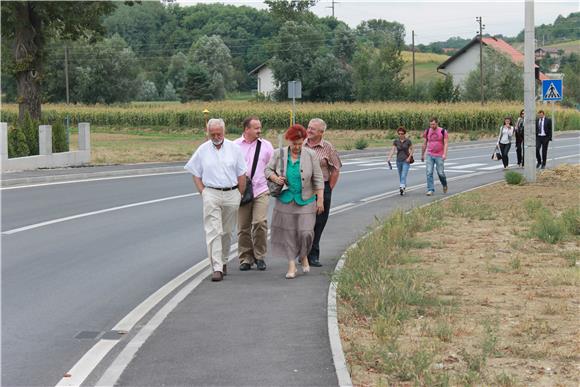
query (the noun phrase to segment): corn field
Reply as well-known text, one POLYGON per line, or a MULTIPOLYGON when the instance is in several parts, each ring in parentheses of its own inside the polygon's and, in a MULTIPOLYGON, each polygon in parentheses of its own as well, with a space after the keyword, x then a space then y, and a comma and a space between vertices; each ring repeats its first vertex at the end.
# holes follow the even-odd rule
MULTIPOLYGON (((203 128, 205 120, 203 109, 209 110, 208 118, 219 117, 224 119, 228 128, 240 128, 242 120, 250 115, 258 115, 265 129, 282 129, 288 126, 291 107, 289 103, 226 101, 227 102, 191 103, 138 103, 116 106, 95 106, 52 104, 43 104, 43 120, 52 122, 64 120, 68 113, 74 125, 79 122, 89 122, 95 127, 132 128, 151 128, 160 127, 173 130, 203 128)), ((516 103, 489 103, 482 107, 479 103, 435 104, 417 103, 373 103, 305 103, 296 105, 296 122, 306 125, 311 118, 318 117, 326 121, 329 129, 395 129, 401 125, 412 130, 420 130, 428 127, 429 117, 436 116, 443 127, 452 131, 463 132, 496 130, 503 121, 503 117, 510 116, 516 119, 522 106, 516 103)), ((557 107, 556 126, 558 130, 580 130, 580 111, 557 107)), ((3 104, 0 119, 5 122, 14 122, 17 117, 17 105, 3 104)), ((544 109, 549 117, 552 108, 546 105, 538 105, 537 110, 544 109)))

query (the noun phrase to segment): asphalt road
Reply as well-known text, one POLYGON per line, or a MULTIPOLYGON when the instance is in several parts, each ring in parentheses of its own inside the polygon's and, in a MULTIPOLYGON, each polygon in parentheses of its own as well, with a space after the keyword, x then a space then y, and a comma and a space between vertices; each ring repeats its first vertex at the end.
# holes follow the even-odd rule
MULTIPOLYGON (((163 297, 144 318, 130 324, 125 340, 112 331, 138 305, 173 279, 207 257, 201 222, 201 203, 188 174, 173 174, 23 187, 2 188, 2 384, 9 386, 55 385, 97 343, 121 342, 111 352, 105 351, 105 360, 86 371, 88 384, 96 383, 122 353, 124 346, 168 299, 163 297)), ((408 178, 409 194, 404 198, 385 194, 398 189, 398 173, 386 167, 385 156, 368 153, 343 155, 344 166, 338 186, 333 195, 333 213, 323 237, 323 260, 326 266, 297 285, 283 280, 284 263, 272 258, 266 273, 239 273, 233 261, 227 281, 216 285, 205 281, 178 306, 143 345, 135 361, 125 364, 119 383, 125 385, 189 384, 242 385, 295 384, 328 385, 336 382, 326 336, 325 307, 328 279, 326 273, 345 248, 359 237, 377 217, 385 216, 397 208, 409 208, 442 197, 439 183, 434 198, 424 196, 424 166, 419 161, 413 165, 408 178), (245 333, 267 346, 267 351, 246 337, 245 333), (209 334, 216 331, 228 333, 225 338, 209 334), (227 308, 216 307, 216 300, 227 303, 227 308), (173 372, 158 372, 160 364, 173 372), (266 373, 255 371, 269 368, 274 370, 266 373), (197 343, 193 352, 187 343, 197 343), (256 283, 264 288, 256 294, 256 283), (194 325, 190 316, 197 316, 194 325)), ((446 168, 451 194, 499 179, 503 174, 500 162, 490 160, 492 145, 481 143, 451 145, 446 168)), ((550 146, 548 167, 564 162, 579 163, 580 145, 578 132, 557 138, 550 146)), ((512 147, 511 162, 515 161, 515 151, 512 147)))

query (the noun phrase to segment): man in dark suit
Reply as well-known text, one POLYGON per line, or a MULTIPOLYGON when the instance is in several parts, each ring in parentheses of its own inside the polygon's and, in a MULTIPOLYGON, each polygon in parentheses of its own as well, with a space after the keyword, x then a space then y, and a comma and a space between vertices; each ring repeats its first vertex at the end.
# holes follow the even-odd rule
POLYGON ((547 153, 549 141, 552 141, 552 123, 551 119, 547 118, 543 110, 538 111, 538 118, 536 122, 536 155, 537 163, 536 168, 545 169, 547 158, 547 153))

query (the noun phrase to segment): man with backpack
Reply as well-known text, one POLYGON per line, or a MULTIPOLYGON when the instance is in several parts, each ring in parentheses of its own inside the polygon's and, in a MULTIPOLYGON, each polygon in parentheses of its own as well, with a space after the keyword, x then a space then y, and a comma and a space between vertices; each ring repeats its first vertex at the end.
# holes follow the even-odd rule
POLYGON ((443 193, 447 193, 448 189, 447 180, 444 171, 444 162, 447 158, 448 144, 448 135, 447 131, 438 125, 438 121, 436 117, 432 117, 430 120, 430 126, 424 133, 424 143, 422 147, 422 153, 421 160, 425 162, 426 166, 427 188, 426 196, 432 196, 435 191, 433 175, 434 166, 436 167, 438 176, 443 188, 443 193), (425 153, 427 153, 426 159, 425 157, 425 153))

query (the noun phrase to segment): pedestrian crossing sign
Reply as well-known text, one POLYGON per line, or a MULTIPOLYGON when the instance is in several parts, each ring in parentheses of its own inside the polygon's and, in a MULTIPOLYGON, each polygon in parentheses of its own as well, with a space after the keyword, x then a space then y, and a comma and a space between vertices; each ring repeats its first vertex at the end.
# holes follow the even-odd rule
POLYGON ((543 101, 561 101, 563 97, 562 86, 562 80, 549 79, 551 80, 542 80, 542 97, 543 101))

